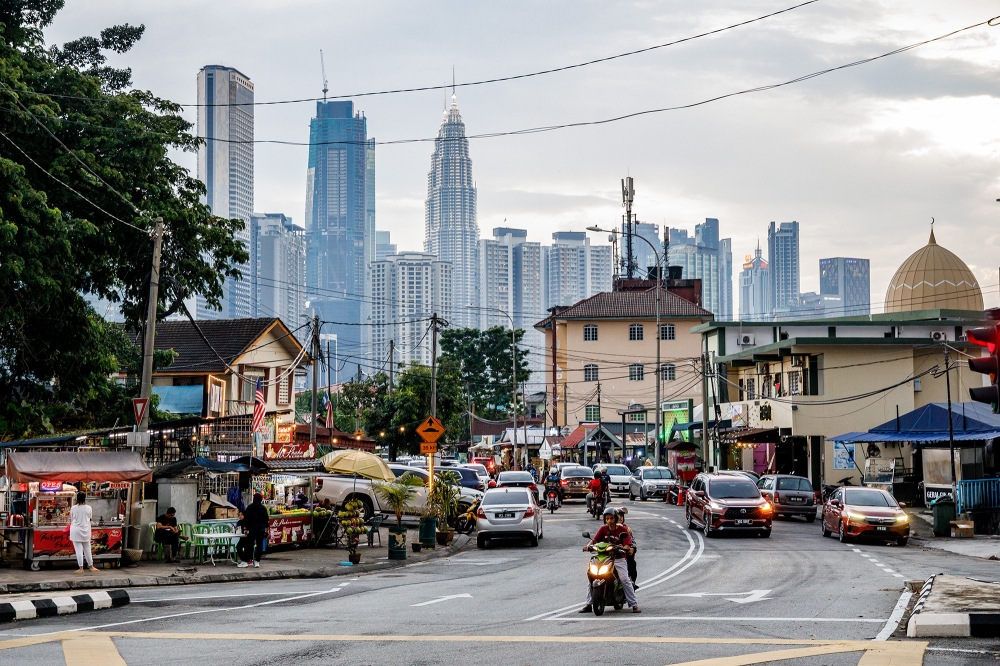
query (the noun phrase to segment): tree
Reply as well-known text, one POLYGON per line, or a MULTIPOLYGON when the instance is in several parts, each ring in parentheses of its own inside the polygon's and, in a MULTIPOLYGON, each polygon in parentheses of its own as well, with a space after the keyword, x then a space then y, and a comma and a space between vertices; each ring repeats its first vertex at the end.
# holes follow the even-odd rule
POLYGON ((245 223, 216 217, 198 199, 206 191, 201 183, 169 158, 168 150, 194 151, 199 143, 177 105, 146 92, 130 89, 131 71, 107 67, 105 52, 126 53, 142 35, 144 26, 115 25, 99 34, 45 49, 42 32, 63 6, 63 0, 22 0, 0 4, 0 98, 5 112, 0 115, 0 405, 0 441, 81 425, 113 425, 112 415, 127 405, 131 387, 114 387, 109 377, 123 367, 120 335, 90 309, 82 294, 94 294, 121 305, 127 333, 137 334, 144 319, 152 248, 150 232, 156 216, 162 216, 169 232, 163 243, 159 318, 179 309, 185 297, 200 293, 212 306, 219 306, 224 278, 241 278, 237 265, 247 262, 247 251, 234 235, 245 223))
MULTIPOLYGON (((496 326, 483 331, 476 329, 447 329, 441 333, 442 362, 447 361, 453 362, 458 366, 462 383, 474 406, 476 414, 491 419, 500 419, 512 415, 512 393, 511 374, 512 370, 511 339, 511 330, 496 326)), ((531 378, 527 362, 528 351, 515 344, 516 380, 519 392, 521 383, 531 378)), ((523 339, 524 331, 518 328, 514 333, 515 340, 518 344, 523 339)))

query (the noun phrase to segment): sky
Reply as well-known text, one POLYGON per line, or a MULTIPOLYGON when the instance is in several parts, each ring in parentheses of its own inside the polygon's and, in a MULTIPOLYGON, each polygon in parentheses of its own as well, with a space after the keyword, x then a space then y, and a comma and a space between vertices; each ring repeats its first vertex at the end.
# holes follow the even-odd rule
MULTIPOLYGON (((983 26, 908 52, 786 87, 609 124, 471 141, 481 237, 502 225, 528 229, 528 240, 549 243, 552 232, 621 223, 620 178, 631 174, 637 191, 633 210, 641 221, 693 230, 706 217, 719 218, 722 237, 731 237, 736 266, 765 237, 769 221, 799 221, 801 237, 801 291, 818 291, 818 259, 846 255, 871 259, 873 312, 881 312, 887 284, 898 266, 927 241, 932 216, 937 242, 960 256, 978 276, 988 307, 1000 305, 1000 27, 983 26)), ((456 2, 194 1, 70 0, 44 35, 48 44, 58 44, 121 23, 146 25, 145 35, 132 51, 109 58, 110 64, 132 68, 134 85, 182 104, 196 101, 196 74, 206 64, 236 67, 254 82, 257 102, 322 96, 321 48, 332 95, 449 83, 453 72, 459 82, 538 71, 672 41, 793 6, 797 1, 627 2, 572 1, 481 3, 456 2)), ((457 89, 457 102, 470 135, 600 119, 643 110, 685 104, 755 86, 766 85, 886 52, 1000 15, 997 3, 983 0, 944 3, 919 0, 821 0, 776 17, 667 48, 565 72, 515 81, 457 89)), ((400 250, 422 250, 427 179, 433 143, 378 146, 376 153, 376 227, 389 232, 400 250)), ((302 222, 305 198, 306 146, 255 145, 255 211, 285 213, 302 222)), ((376 141, 435 137, 446 95, 437 91, 356 98, 376 141)), ((255 138, 306 142, 315 103, 256 106, 255 138)), ((174 158, 195 172, 195 156, 179 153, 174 158)))

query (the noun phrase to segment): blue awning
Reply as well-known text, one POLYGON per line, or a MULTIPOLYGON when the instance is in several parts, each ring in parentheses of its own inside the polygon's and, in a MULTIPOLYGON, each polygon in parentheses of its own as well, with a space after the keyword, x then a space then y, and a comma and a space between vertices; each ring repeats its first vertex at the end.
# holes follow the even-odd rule
MULTIPOLYGON (((845 443, 856 442, 910 442, 916 444, 942 443, 950 441, 947 403, 931 403, 880 425, 865 432, 850 432, 829 438, 833 441, 845 443)), ((953 403, 952 408, 951 429, 956 442, 979 441, 1000 438, 1000 415, 994 414, 988 406, 978 403, 953 403)))

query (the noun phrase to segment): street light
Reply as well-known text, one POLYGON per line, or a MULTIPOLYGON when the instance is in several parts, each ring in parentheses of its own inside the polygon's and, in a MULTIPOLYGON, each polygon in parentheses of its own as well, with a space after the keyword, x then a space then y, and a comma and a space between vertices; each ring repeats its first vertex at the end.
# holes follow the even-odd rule
MULTIPOLYGON (((513 417, 513 435, 512 442, 515 465, 515 469, 519 469, 519 463, 517 447, 517 393, 516 370, 517 366, 516 357, 516 332, 513 319, 510 314, 501 309, 495 308, 490 308, 468 305, 465 308, 483 311, 491 311, 501 313, 509 319, 511 324, 512 340, 512 395, 513 417)), ((470 439, 472 437, 470 428, 470 439)), ((527 448, 527 440, 525 444, 527 448)))
MULTIPOLYGON (((661 356, 660 297, 662 276, 664 269, 660 253, 654 244, 642 235, 636 236, 647 243, 655 254, 657 265, 657 281, 655 291, 656 328, 656 382, 655 399, 656 403, 655 414, 655 436, 654 453, 655 465, 660 465, 661 448, 660 444, 661 418, 661 356)), ((606 233, 617 235, 617 230, 605 230, 595 226, 587 227, 587 231, 606 233)), ((627 262, 631 263, 632 259, 630 255, 627 262)), ((624 443, 624 431, 623 433, 623 445, 624 443)))

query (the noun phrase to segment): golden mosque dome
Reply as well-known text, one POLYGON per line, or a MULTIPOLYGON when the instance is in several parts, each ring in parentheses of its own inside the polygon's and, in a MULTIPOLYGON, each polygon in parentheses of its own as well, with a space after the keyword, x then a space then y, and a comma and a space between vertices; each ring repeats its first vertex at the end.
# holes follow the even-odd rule
POLYGON ((981 311, 985 308, 981 289, 973 273, 957 255, 937 244, 932 228, 927 245, 913 253, 898 269, 890 282, 885 299, 885 312, 897 312, 938 309, 947 309, 981 311))

